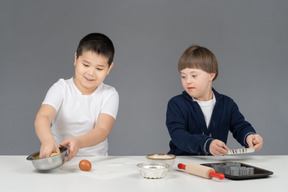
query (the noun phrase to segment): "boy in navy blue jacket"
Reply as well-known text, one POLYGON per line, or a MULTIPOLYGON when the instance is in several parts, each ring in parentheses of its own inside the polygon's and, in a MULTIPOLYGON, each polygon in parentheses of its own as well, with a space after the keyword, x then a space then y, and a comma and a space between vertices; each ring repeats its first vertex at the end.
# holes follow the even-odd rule
POLYGON ((210 155, 221 156, 226 154, 229 149, 226 145, 228 135, 228 131, 232 131, 233 136, 242 146, 255 148, 255 151, 260 150, 263 144, 263 140, 261 136, 257 134, 251 124, 246 121, 240 112, 236 103, 230 98, 217 92, 216 90, 212 88, 212 83, 216 78, 218 74, 218 66, 216 58, 212 52, 206 48, 198 46, 192 46, 187 48, 180 58, 178 65, 178 69, 181 75, 182 85, 185 91, 180 95, 173 97, 168 104, 166 116, 166 124, 171 137, 169 154, 178 155, 210 155))

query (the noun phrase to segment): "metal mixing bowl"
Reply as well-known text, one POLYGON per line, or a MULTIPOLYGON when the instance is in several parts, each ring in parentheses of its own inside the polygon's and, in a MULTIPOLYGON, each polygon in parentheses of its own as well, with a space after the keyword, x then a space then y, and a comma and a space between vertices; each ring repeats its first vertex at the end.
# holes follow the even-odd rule
POLYGON ((34 153, 28 156, 26 159, 32 162, 33 165, 37 170, 42 171, 49 171, 59 167, 63 165, 67 159, 68 152, 68 148, 64 146, 62 146, 58 149, 60 149, 60 154, 55 155, 50 157, 39 159, 39 152, 34 153))

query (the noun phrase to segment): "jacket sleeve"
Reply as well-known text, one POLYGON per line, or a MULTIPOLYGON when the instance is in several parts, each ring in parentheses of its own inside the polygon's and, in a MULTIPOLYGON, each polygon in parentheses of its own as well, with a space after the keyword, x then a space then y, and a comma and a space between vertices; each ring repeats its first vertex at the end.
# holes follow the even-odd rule
POLYGON ((236 103, 233 101, 231 117, 231 122, 230 131, 232 132, 233 136, 242 146, 247 147, 248 147, 248 145, 246 141, 247 136, 251 134, 256 134, 256 132, 250 123, 246 121, 244 117, 239 110, 239 109, 236 103))
POLYGON ((193 134, 188 131, 188 125, 185 119, 186 119, 185 116, 189 115, 188 112, 183 110, 183 107, 179 106, 177 103, 172 100, 169 100, 166 115, 166 125, 173 143, 181 150, 192 154, 210 154, 209 149, 210 144, 213 139, 205 135, 201 134, 193 134))

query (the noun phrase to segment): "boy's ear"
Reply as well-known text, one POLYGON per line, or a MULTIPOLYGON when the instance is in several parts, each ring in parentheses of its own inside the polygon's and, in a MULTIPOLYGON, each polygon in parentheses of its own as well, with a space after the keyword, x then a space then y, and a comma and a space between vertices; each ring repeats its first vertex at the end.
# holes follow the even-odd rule
POLYGON ((77 56, 77 52, 75 52, 74 55, 74 66, 76 66, 77 56))
POLYGON ((213 81, 216 75, 216 73, 210 73, 210 80, 213 81))
POLYGON ((112 62, 107 72, 107 76, 110 72, 110 71, 114 65, 114 62, 112 62))

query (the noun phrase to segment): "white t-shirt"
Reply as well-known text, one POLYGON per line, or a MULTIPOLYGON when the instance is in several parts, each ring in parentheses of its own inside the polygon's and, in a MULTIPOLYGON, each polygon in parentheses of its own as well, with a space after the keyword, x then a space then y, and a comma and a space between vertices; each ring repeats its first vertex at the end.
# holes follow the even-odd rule
MULTIPOLYGON (((119 103, 119 97, 118 93, 115 88, 112 87, 103 83, 99 85, 97 89, 93 93, 89 95, 83 95, 74 83, 73 78, 67 80, 61 79, 57 82, 49 89, 45 98, 42 104, 48 104, 52 106, 56 109, 56 113, 52 123, 51 129, 54 137, 58 145, 59 144, 66 139, 72 137, 76 137, 84 134, 92 130, 97 121, 97 119, 100 113, 104 113, 110 115, 115 119, 117 115, 119 103)), ((106 140, 94 146, 81 149, 79 151, 77 154, 78 156, 89 155, 104 156, 108 155, 108 143, 107 138, 106 140)))
POLYGON ((213 99, 208 101, 200 101, 193 98, 193 100, 197 102, 199 105, 203 113, 207 128, 208 128, 211 118, 212 114, 216 101, 216 99, 214 93, 213 94, 213 99))

